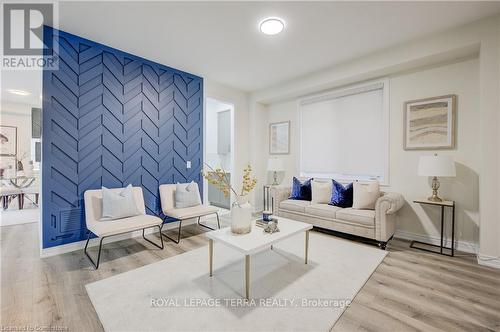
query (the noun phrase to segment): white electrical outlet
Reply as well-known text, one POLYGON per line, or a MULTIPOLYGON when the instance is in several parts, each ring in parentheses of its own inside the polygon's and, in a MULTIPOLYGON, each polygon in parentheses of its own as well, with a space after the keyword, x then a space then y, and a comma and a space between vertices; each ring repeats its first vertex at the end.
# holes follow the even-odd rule
POLYGON ((190 169, 191 167, 191 161, 187 161, 186 164, 187 169, 190 169))

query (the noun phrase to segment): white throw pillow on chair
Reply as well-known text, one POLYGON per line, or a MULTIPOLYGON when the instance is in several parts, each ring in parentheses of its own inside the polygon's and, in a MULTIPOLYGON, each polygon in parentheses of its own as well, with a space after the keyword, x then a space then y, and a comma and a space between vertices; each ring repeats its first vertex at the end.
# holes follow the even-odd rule
POLYGON ((312 204, 329 204, 331 200, 332 192, 332 181, 330 181, 312 180, 312 204))
POLYGON ((193 182, 186 184, 182 184, 178 183, 176 184, 175 199, 175 208, 186 208, 201 205, 201 200, 199 191, 198 184, 193 181, 193 182))
POLYGON ((136 204, 134 196, 133 188, 131 184, 130 184, 119 193, 105 187, 102 187, 102 221, 112 220, 141 215, 141 214, 136 204))
POLYGON ((367 183, 355 182, 353 184, 353 204, 352 208, 357 209, 367 209, 374 210, 376 202, 380 195, 379 183, 376 181, 367 183))

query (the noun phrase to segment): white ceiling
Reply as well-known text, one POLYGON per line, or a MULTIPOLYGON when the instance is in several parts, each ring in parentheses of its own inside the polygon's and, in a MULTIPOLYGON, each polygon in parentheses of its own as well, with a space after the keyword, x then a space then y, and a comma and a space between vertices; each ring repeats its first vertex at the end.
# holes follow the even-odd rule
POLYGON ((1 70, 1 79, 0 83, 1 89, 2 111, 5 106, 4 102, 28 104, 37 107, 41 107, 42 101, 41 97, 42 85, 42 70, 1 70), (8 89, 21 90, 31 93, 27 96, 23 96, 12 94, 7 91, 8 89))
POLYGON ((60 27, 65 30, 172 67, 191 72, 246 91, 254 91, 399 43, 441 30, 473 21, 500 11, 500 2, 280 2, 141 2, 74 2, 60 4, 60 27), (276 36, 264 36, 258 29, 258 21, 267 16, 278 16, 286 20, 286 28, 283 33, 276 36))
MULTIPOLYGON (((147 58, 172 67, 196 74, 245 91, 255 91, 400 43, 455 26, 461 25, 500 12, 500 2, 257 2, 59 2, 59 25, 62 30, 147 58), (287 22, 284 32, 276 36, 265 36, 258 31, 258 21, 267 16, 279 16, 287 22)), ((8 88, 22 89, 23 81, 27 89, 37 89, 33 80, 39 80, 39 74, 34 74, 32 78, 26 78, 24 74, 10 73, 2 76, 2 97, 7 98, 11 97, 3 91, 8 88)), ((40 91, 32 91, 32 96, 38 96, 40 91)))

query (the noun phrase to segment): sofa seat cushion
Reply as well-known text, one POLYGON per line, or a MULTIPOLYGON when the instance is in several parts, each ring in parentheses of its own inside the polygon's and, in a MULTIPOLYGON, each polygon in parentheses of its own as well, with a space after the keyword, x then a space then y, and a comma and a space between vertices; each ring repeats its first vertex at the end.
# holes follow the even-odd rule
POLYGON ((311 201, 299 200, 290 199, 282 201, 279 205, 279 208, 284 210, 297 212, 304 213, 307 206, 311 205, 311 201))
POLYGON ((140 215, 136 216, 130 217, 125 218, 106 221, 101 221, 87 225, 87 227, 91 232, 100 237, 101 237, 125 233, 150 227, 161 225, 162 219, 156 216, 148 215, 140 215))
POLYGON ((324 218, 335 219, 336 217, 336 212, 343 209, 338 207, 326 204, 311 204, 305 208, 305 213, 310 215, 324 218))
POLYGON ((183 220, 216 213, 219 209, 217 207, 205 205, 197 205, 197 206, 182 208, 176 209, 176 208, 163 211, 165 215, 179 220, 183 220))
POLYGON ((362 210, 350 208, 340 209, 340 210, 336 212, 336 219, 343 220, 368 226, 374 227, 375 223, 375 210, 362 210))

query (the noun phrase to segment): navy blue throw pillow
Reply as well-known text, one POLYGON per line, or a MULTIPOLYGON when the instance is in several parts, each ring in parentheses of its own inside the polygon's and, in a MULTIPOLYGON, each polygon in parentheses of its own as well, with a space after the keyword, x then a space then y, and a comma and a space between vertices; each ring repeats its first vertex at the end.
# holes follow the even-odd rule
POLYGON ((352 207, 353 203, 353 182, 345 186, 345 187, 340 183, 332 179, 332 195, 330 205, 332 205, 344 208, 352 207))
POLYGON ((304 200, 311 201, 312 197, 311 180, 313 179, 309 179, 303 182, 302 182, 295 177, 293 179, 293 183, 290 199, 299 200, 304 200))

